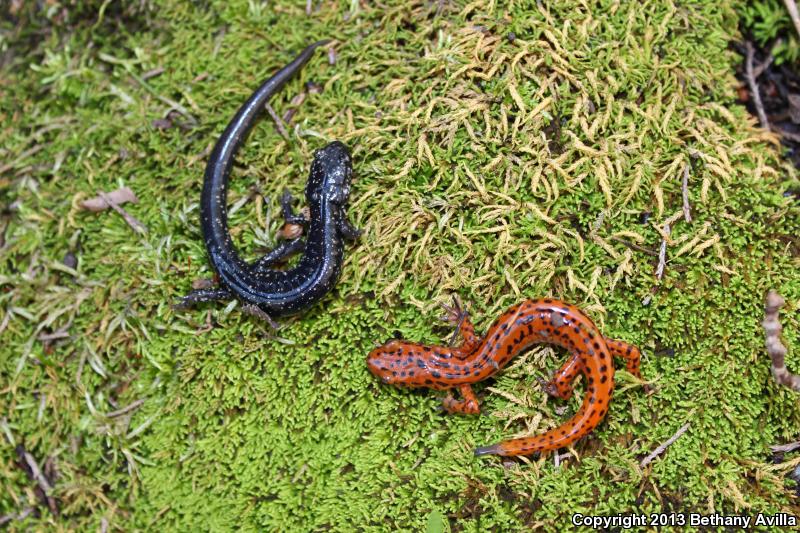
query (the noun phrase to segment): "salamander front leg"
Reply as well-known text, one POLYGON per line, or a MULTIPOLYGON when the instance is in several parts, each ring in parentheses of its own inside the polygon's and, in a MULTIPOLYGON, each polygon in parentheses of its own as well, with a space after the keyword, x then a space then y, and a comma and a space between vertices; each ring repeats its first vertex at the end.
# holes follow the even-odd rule
POLYGON ((441 319, 457 326, 449 343, 452 347, 459 332, 463 340, 463 344, 454 350, 455 355, 460 358, 465 358, 477 347, 480 342, 480 338, 475 335, 474 326, 470 321, 469 314, 462 306, 457 297, 454 294, 452 306, 441 304, 446 313, 441 319))
POLYGON ((573 392, 572 383, 582 369, 580 359, 580 355, 576 354, 571 357, 557 370, 551 380, 547 381, 537 376, 536 378, 542 386, 544 390, 548 395, 566 400, 571 399, 573 392))
POLYGON ((301 238, 297 238, 286 241, 282 241, 271 251, 250 265, 250 270, 256 274, 260 274, 268 270, 271 266, 295 253, 302 251, 305 245, 301 238))
POLYGON ((452 414, 479 414, 480 410, 477 398, 471 388, 470 384, 465 384, 458 387, 464 400, 457 400, 450 394, 444 398, 442 404, 445 411, 452 414))
POLYGON ((340 231, 344 239, 352 242, 356 240, 363 234, 363 230, 357 228, 353 225, 344 217, 340 226, 340 231))
POLYGON ((292 206, 293 198, 289 191, 285 189, 281 197, 280 204, 281 202, 282 214, 285 222, 289 224, 295 224, 303 226, 305 229, 309 222, 302 214, 295 214, 292 206))
POLYGON ((172 309, 181 310, 189 308, 199 303, 203 303, 213 301, 228 301, 234 299, 235 295, 226 289, 219 288, 217 289, 200 289, 194 290, 181 298, 180 302, 174 305, 172 309))

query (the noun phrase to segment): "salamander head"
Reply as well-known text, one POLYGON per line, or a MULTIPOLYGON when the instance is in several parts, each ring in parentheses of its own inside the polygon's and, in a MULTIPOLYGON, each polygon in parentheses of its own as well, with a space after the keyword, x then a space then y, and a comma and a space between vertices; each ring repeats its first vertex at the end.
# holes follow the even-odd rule
POLYGON ((367 357, 367 365, 371 373, 381 379, 384 383, 405 386, 415 386, 424 382, 425 378, 429 376, 427 366, 422 358, 417 353, 420 345, 399 340, 392 340, 379 347, 372 350, 367 357))
POLYGON ((335 141, 316 151, 314 157, 309 178, 306 187, 306 197, 309 202, 326 200, 341 206, 345 205, 349 197, 352 172, 352 160, 348 149, 342 142, 335 141))

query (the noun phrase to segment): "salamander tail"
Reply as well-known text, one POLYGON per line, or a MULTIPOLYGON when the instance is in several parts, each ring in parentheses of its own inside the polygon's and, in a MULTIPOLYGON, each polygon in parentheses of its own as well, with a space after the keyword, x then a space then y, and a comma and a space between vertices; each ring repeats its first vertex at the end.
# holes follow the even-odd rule
POLYGON ((495 444, 489 446, 477 447, 474 451, 474 456, 492 455, 496 455, 500 454, 502 450, 500 444, 495 444))

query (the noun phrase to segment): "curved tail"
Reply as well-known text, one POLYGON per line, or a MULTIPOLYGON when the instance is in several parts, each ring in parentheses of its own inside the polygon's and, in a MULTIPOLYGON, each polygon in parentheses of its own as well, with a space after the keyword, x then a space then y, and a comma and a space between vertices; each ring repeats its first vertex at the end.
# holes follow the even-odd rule
POLYGON ((255 123, 268 100, 284 86, 311 58, 315 49, 329 42, 328 40, 321 40, 307 47, 290 63, 284 67, 263 83, 241 107, 219 138, 211 154, 206 168, 200 206, 201 224, 210 261, 217 272, 225 281, 228 268, 241 272, 230 272, 231 276, 238 278, 247 276, 248 270, 234 248, 228 231, 227 218, 227 187, 235 156, 255 123))
POLYGON ((596 399, 591 395, 587 394, 578 412, 563 424, 540 435, 509 440, 488 446, 479 447, 474 450, 475 456, 491 455, 510 456, 525 455, 560 449, 576 441, 592 431, 603 419, 608 409, 608 405, 596 405, 596 399))

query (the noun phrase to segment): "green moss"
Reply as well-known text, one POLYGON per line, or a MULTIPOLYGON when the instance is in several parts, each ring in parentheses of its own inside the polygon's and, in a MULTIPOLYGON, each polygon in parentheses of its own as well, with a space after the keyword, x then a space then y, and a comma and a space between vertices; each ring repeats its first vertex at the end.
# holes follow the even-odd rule
POLYGON ((770 47, 770 52, 774 55, 776 64, 780 64, 784 62, 796 62, 800 57, 800 45, 797 38, 796 30, 792 22, 785 4, 779 0, 757 0, 749 3, 741 10, 742 26, 743 32, 749 33, 759 46, 770 47))
MULTIPOLYGON (((795 173, 734 100, 730 40, 736 37, 737 13, 719 2, 633 4, 618 2, 496 5, 489 2, 426 4, 316 6, 311 16, 292 2, 167 2, 120 11, 109 4, 98 20, 99 3, 64 4, 46 14, 20 13, 26 23, 3 26, 2 147, 0 279, 0 413, 0 516, 38 506, 33 483, 15 463, 20 443, 43 465, 50 456, 58 472, 54 493, 62 514, 30 516, 12 527, 95 529, 104 521, 121 530, 517 530, 532 526, 561 531, 574 512, 612 514, 635 511, 800 512, 788 474, 797 454, 774 466, 768 446, 796 439, 800 415, 796 395, 772 383, 760 325, 764 293, 774 287, 791 303, 783 315, 787 346, 798 344, 798 207, 783 191, 798 184, 795 173), (196 218, 206 151, 253 88, 306 44, 322 37, 338 38, 335 65, 321 52, 272 104, 281 114, 308 80, 324 87, 300 105, 285 141, 267 118, 253 131, 231 184, 235 241, 253 256, 272 243, 279 226, 277 197, 285 186, 299 195, 315 148, 340 138, 353 149, 356 177, 351 216, 366 234, 348 253, 341 281, 332 295, 275 333, 234 306, 210 306, 178 314, 169 307, 198 278, 210 276, 196 218), (471 448, 528 431, 556 426, 580 404, 580 393, 560 416, 534 380, 558 366, 565 353, 541 347, 523 356, 493 382, 476 386, 484 415, 451 418, 438 413, 439 393, 382 387, 367 372, 363 357, 377 343, 393 336, 438 343, 450 334, 433 320, 454 291, 463 298, 482 329, 505 307, 526 297, 557 296, 583 306, 609 336, 637 343, 646 353, 642 371, 657 389, 650 397, 623 371, 607 420, 556 469, 550 456, 505 466, 495 458, 474 459, 471 448), (81 212, 77 201, 123 184, 133 188, 141 202, 124 206, 149 229, 137 236, 117 214, 81 212), (692 427, 644 471, 638 462, 688 421, 692 427), (664 277, 655 279, 656 252, 667 220, 672 227, 664 277), (688 163, 692 223, 682 219, 681 178, 688 163), (139 399, 141 407, 120 417, 104 416, 139 399), (48 342, 39 337, 62 329, 71 336, 48 342), (74 270, 61 265, 68 251, 79 259, 74 270), (153 121, 167 116, 173 127, 158 129, 153 121)), ((790 348, 789 369, 800 370, 790 348)))

